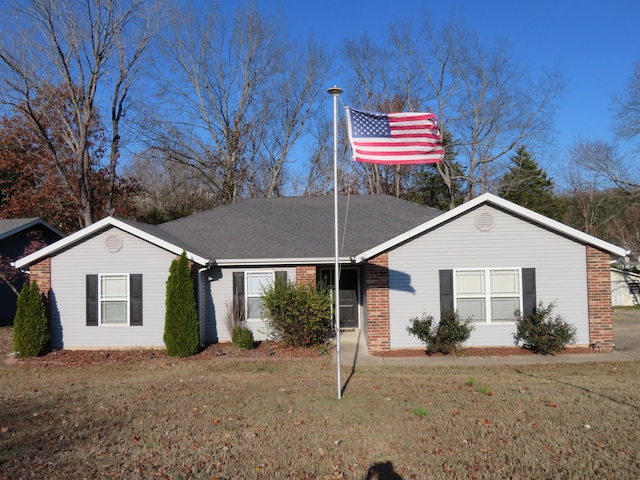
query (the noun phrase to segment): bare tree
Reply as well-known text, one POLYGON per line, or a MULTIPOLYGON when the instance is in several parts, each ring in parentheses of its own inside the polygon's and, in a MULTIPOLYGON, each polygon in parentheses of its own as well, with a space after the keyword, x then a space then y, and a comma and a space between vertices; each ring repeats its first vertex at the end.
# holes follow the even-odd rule
POLYGON ((613 179, 607 177, 597 165, 600 161, 604 164, 614 164, 617 157, 617 152, 613 146, 604 142, 576 139, 568 152, 568 157, 562 170, 564 190, 563 196, 568 204, 565 222, 584 232, 597 236, 605 237, 604 232, 606 226, 623 213, 624 208, 620 208, 623 203, 625 208, 628 204, 628 196, 618 187, 613 179))
POLYGON ((614 97, 616 112, 616 132, 621 138, 628 139, 638 138, 640 135, 640 62, 637 62, 634 67, 634 71, 628 81, 623 94, 614 97))
POLYGON ((124 175, 136 181, 140 186, 140 190, 135 197, 134 201, 138 218, 149 223, 157 224, 187 216, 197 212, 206 210, 216 205, 216 199, 201 178, 198 177, 198 172, 180 163, 168 161, 162 158, 163 152, 146 151, 134 157, 124 168, 124 175))
POLYGON ((129 105, 131 90, 140 72, 142 58, 159 26, 161 9, 159 3, 140 0, 36 0, 19 1, 15 0, 12 9, 6 8, 2 13, 2 21, 5 27, 0 44, 0 87, 2 103, 23 113, 30 119, 33 128, 49 148, 51 156, 68 190, 77 192, 79 203, 82 207, 85 227, 93 222, 97 210, 112 214, 118 161, 121 153, 121 132, 123 119, 129 105), (47 118, 43 118, 34 104, 35 99, 51 105, 59 104, 58 99, 48 99, 42 87, 47 85, 55 86, 52 91, 65 91, 68 98, 65 108, 72 112, 70 116, 61 111, 58 117, 66 144, 65 149, 71 151, 78 179, 76 185, 65 175, 62 166, 66 160, 50 137, 47 118), (108 164, 96 166, 91 138, 99 118, 108 120, 108 164), (104 199, 95 199, 91 176, 95 168, 106 168, 108 188, 104 199), (103 202, 102 208, 97 208, 97 202, 103 202))
POLYGON ((310 43, 304 48, 300 48, 284 36, 278 21, 262 15, 255 4, 238 7, 231 21, 219 13, 220 5, 204 2, 199 9, 184 12, 176 16, 165 45, 166 58, 174 68, 163 80, 167 88, 161 99, 165 106, 156 110, 162 115, 147 124, 155 126, 148 139, 153 146, 166 152, 168 158, 198 171, 220 203, 230 203, 247 196, 271 196, 281 194, 287 162, 292 161, 291 151, 311 125, 319 94, 325 95, 323 84, 328 63, 320 50, 310 43))
MULTIPOLYGON (((347 87, 351 102, 358 108, 381 112, 417 111, 422 107, 413 96, 411 72, 403 70, 403 81, 399 81, 399 66, 393 63, 393 54, 388 45, 378 44, 368 34, 346 39, 342 52, 346 67, 352 74, 347 87)), ((376 194, 387 194, 399 197, 405 191, 412 172, 416 170, 415 166, 399 165, 389 166, 367 163, 356 163, 354 167, 356 174, 360 175, 366 192, 376 194)))
POLYGON ((577 168, 587 173, 597 180, 595 187, 601 190, 616 188, 627 194, 632 194, 636 196, 640 195, 640 178, 632 164, 624 158, 616 143, 595 139, 590 140, 578 137, 574 142, 569 151, 570 163, 577 168))
POLYGON ((465 186, 465 201, 494 187, 493 183, 500 175, 500 166, 497 161, 512 152, 517 145, 544 141, 550 137, 550 110, 561 87, 560 77, 557 72, 543 75, 538 81, 533 80, 511 57, 507 45, 500 42, 490 47, 482 43, 477 35, 467 30, 461 20, 455 19, 437 28, 432 25, 429 17, 424 15, 417 27, 410 25, 398 25, 392 28, 391 40, 395 49, 396 64, 402 66, 403 81, 410 86, 412 94, 419 104, 430 105, 438 116, 441 126, 453 135, 450 147, 456 152, 456 160, 463 165, 464 179, 459 179, 451 166, 444 162, 439 165, 439 172, 448 186, 455 180, 464 180, 465 186))

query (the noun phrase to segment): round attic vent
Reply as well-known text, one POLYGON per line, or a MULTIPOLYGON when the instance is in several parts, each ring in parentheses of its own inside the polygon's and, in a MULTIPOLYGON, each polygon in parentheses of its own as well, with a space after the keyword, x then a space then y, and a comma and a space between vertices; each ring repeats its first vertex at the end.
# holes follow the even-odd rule
POLYGON ((491 213, 485 212, 481 212, 476 217, 476 226, 479 230, 484 232, 492 230, 494 226, 494 218, 491 213))
POLYGON ((115 235, 111 235, 106 238, 105 243, 106 250, 110 253, 117 253, 122 247, 122 240, 119 236, 115 235))

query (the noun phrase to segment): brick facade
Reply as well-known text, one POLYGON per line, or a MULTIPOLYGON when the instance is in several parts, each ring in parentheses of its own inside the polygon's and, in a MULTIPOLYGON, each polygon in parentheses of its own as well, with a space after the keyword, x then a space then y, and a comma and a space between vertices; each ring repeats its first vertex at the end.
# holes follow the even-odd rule
POLYGON ((609 352, 613 350, 613 312, 611 300, 610 255, 587 245, 586 250, 589 327, 589 340, 591 345, 598 350, 604 352, 609 352))
POLYGON ((389 287, 388 256, 386 252, 366 262, 365 271, 367 326, 367 342, 369 351, 372 352, 390 349, 390 320, 389 287))
POLYGON ((299 286, 316 285, 316 266, 302 265, 304 266, 296 266, 296 285, 299 286))
POLYGON ((48 257, 40 262, 31 266, 30 271, 29 281, 37 283, 44 300, 47 319, 51 321, 51 305, 50 301, 51 287, 51 257, 48 257))

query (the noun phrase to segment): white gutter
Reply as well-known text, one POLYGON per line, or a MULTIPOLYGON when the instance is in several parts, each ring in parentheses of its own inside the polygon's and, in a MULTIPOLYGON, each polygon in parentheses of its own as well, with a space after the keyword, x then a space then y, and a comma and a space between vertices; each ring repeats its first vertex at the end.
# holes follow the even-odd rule
MULTIPOLYGON (((306 265, 329 264, 333 264, 336 258, 332 257, 322 257, 306 258, 264 258, 248 259, 244 258, 232 259, 220 259, 213 262, 214 265, 222 267, 233 266, 259 266, 282 265, 306 265)), ((349 264, 354 263, 354 257, 340 257, 340 263, 349 264)))

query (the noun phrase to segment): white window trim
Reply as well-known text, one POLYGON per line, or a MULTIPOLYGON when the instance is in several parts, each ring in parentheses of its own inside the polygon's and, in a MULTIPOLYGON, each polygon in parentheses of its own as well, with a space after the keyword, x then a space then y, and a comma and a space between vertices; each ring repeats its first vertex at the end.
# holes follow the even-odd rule
POLYGON ((272 285, 275 280, 275 270, 256 270, 254 271, 244 271, 245 293, 244 304, 245 311, 245 315, 246 321, 260 321, 263 319, 260 317, 249 317, 249 300, 255 298, 262 298, 262 295, 252 294, 250 293, 249 284, 249 276, 253 274, 270 274, 270 281, 272 285))
MULTIPOLYGON (((485 284, 484 286, 485 312, 485 320, 472 320, 475 325, 489 325, 493 324, 498 325, 504 325, 515 324, 515 319, 512 321, 499 320, 494 322, 491 315, 491 298, 512 298, 514 295, 506 294, 501 294, 491 295, 491 277, 490 272, 495 271, 518 271, 519 279, 519 302, 518 311, 523 312, 523 290, 522 267, 488 267, 486 268, 461 268, 453 270, 453 284, 454 310, 458 311, 458 303, 459 295, 457 291, 457 284, 456 275, 458 272, 471 271, 483 271, 485 284)), ((477 295, 463 295, 459 298, 482 298, 477 295)))
POLYGON ((98 274, 98 326, 110 328, 115 327, 126 327, 130 326, 130 300, 131 295, 130 290, 130 274, 126 273, 106 273, 102 274, 98 274), (126 277, 126 283, 125 290, 126 294, 124 299, 126 302, 126 323, 119 323, 105 324, 102 320, 102 305, 104 300, 102 294, 102 279, 105 277, 126 277))

